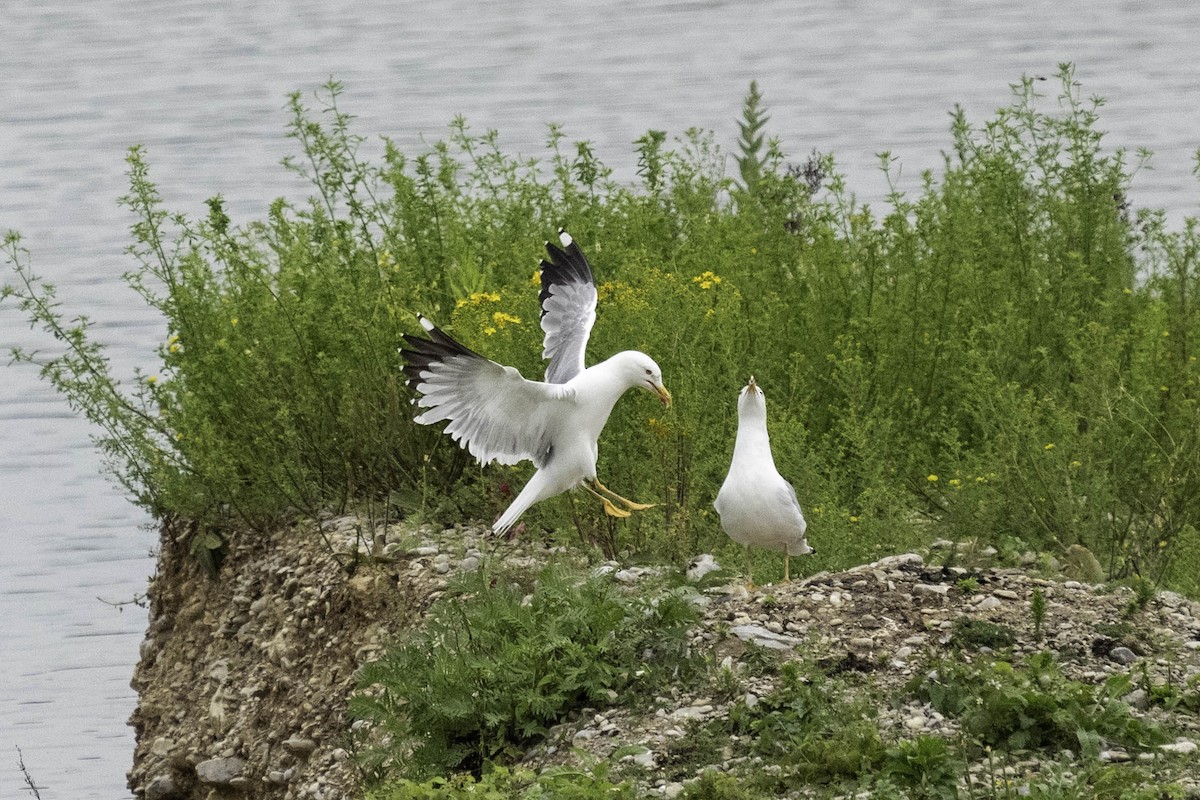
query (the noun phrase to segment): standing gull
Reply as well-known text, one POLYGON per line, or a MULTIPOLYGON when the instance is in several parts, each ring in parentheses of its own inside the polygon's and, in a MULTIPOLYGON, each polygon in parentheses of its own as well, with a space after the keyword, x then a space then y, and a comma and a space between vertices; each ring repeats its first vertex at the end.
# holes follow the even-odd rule
POLYGON ((714 503, 725 532, 737 543, 747 547, 748 582, 753 588, 751 546, 785 552, 785 581, 790 579, 790 556, 809 554, 816 551, 808 545, 805 535, 806 523, 794 489, 777 471, 771 451, 766 423, 765 397, 752 375, 738 398, 738 430, 730 469, 714 503))
POLYGON ((541 326, 544 332, 543 357, 549 360, 544 382, 526 380, 514 367, 501 365, 465 347, 421 316, 417 317, 430 338, 404 335, 408 348, 401 349, 410 386, 422 394, 415 403, 426 410, 414 419, 420 425, 449 420, 444 431, 482 463, 513 464, 530 459, 538 470, 491 529, 503 535, 531 505, 581 485, 601 500, 606 512, 613 517, 630 517, 630 511, 652 507, 625 499, 603 486, 596 478, 599 436, 617 400, 631 387, 654 392, 666 406, 672 399, 662 380, 660 367, 648 356, 638 351, 623 351, 592 367, 584 368, 585 349, 595 317, 597 294, 589 262, 567 233, 560 230, 561 248, 547 241, 548 260, 541 261, 541 326))

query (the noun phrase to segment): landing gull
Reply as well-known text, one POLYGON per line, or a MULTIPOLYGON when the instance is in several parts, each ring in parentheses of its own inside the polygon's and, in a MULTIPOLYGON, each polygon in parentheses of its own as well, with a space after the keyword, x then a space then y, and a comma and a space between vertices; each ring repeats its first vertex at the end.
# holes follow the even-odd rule
POLYGON ((738 398, 738 428, 730 470, 714 502, 723 528, 733 541, 747 548, 748 580, 753 587, 751 547, 783 551, 785 555, 785 581, 790 579, 790 556, 814 553, 806 539, 806 523, 794 489, 777 471, 770 446, 766 422, 765 397, 752 375, 738 398))
POLYGON ((548 260, 542 260, 540 303, 544 358, 548 359, 545 381, 526 380, 514 367, 498 364, 462 345, 422 316, 417 317, 429 338, 405 334, 404 369, 410 386, 421 393, 415 404, 426 410, 414 419, 419 425, 448 421, 444 431, 482 463, 514 464, 530 459, 538 470, 491 528, 496 534, 504 534, 531 505, 580 485, 599 498, 609 516, 628 517, 631 511, 652 507, 625 499, 603 486, 596 478, 599 436, 617 400, 631 387, 653 391, 666 406, 672 399, 662 380, 660 367, 648 356, 638 351, 623 351, 598 364, 585 368, 584 354, 595 317, 597 294, 590 265, 579 247, 565 231, 560 231, 561 248, 547 241, 548 260))

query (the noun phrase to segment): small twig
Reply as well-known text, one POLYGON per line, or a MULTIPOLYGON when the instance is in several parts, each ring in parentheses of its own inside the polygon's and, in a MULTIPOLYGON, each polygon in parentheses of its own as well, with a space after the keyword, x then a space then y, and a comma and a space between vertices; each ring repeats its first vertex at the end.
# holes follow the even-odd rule
POLYGON ((125 606, 130 605, 135 605, 142 608, 146 608, 147 595, 143 593, 135 593, 132 599, 123 601, 110 601, 98 596, 95 598, 99 601, 111 607, 116 608, 119 612, 123 612, 125 606))
POLYGON ((28 789, 36 800, 41 800, 39 789, 32 778, 23 760, 23 754, 19 746, 17 747, 19 766, 28 789))

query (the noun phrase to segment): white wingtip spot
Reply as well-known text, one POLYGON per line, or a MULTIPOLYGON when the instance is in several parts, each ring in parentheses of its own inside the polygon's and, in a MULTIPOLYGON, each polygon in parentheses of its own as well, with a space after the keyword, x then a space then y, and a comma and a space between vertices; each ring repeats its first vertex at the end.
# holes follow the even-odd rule
POLYGON ((428 332, 432 332, 435 327, 433 323, 422 315, 418 314, 418 320, 422 327, 428 332))
POLYGON ((573 240, 571 236, 563 229, 560 228, 559 233, 559 237, 563 247, 568 247, 572 244, 573 240))

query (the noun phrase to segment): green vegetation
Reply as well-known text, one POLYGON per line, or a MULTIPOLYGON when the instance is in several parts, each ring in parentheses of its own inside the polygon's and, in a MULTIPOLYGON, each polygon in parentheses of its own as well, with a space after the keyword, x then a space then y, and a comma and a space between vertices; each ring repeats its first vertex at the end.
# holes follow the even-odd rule
POLYGON ((1043 626, 1045 621, 1047 610, 1047 604, 1044 593, 1040 587, 1035 587, 1032 591, 1030 606, 1030 611, 1034 629, 1034 637, 1035 641, 1041 642, 1043 638, 1043 626))
POLYGON ((479 800, 619 800, 634 800, 637 796, 632 786, 625 782, 614 784, 607 779, 604 768, 599 765, 591 772, 563 769, 551 769, 536 775, 532 771, 522 769, 512 770, 499 766, 479 778, 461 773, 449 778, 433 778, 425 782, 402 779, 369 793, 368 800, 458 800, 463 797, 479 800))
POLYGON ((1015 633, 1010 627, 985 620, 968 617, 957 617, 953 623, 950 642, 951 647, 963 649, 977 649, 986 647, 994 650, 1012 647, 1016 639, 1015 633))
POLYGON ((1098 756, 1101 739, 1129 747, 1145 747, 1165 740, 1161 730, 1134 717, 1126 704, 1118 699, 1129 693, 1133 685, 1128 675, 1118 674, 1110 677, 1100 688, 1065 678, 1050 652, 1033 655, 1022 670, 1005 660, 969 664, 945 661, 920 687, 921 696, 940 712, 960 718, 964 731, 983 746, 1008 750, 1038 750, 1077 749, 1090 758, 1098 756))
POLYGON ((422 311, 469 345, 533 378, 542 374, 534 268, 542 240, 565 224, 593 260, 601 297, 592 358, 636 346, 658 359, 678 402, 668 414, 635 399, 619 404, 604 437, 599 470, 609 484, 661 506, 617 525, 589 503, 564 499, 539 506, 526 519, 533 530, 568 530, 610 552, 637 550, 671 558, 725 545, 710 505, 727 465, 735 428, 734 395, 752 371, 768 392, 776 457, 805 500, 819 552, 812 568, 837 567, 929 537, 930 528, 913 526, 914 512, 936 520, 939 536, 985 536, 1062 554, 1082 545, 1111 579, 1135 574, 1197 592, 1194 559, 1200 548, 1200 262, 1196 220, 1170 231, 1161 212, 1132 210, 1126 197, 1132 165, 1124 150, 1102 147, 1097 101, 1086 101, 1064 65, 1058 102, 1045 102, 1026 79, 992 120, 977 126, 956 110, 944 167, 924 175, 914 196, 894 190, 882 210, 859 205, 828 154, 789 164, 777 140, 767 139, 764 95, 753 85, 742 112, 736 180, 727 175, 729 160, 708 134, 693 129, 675 140, 655 130, 636 140, 640 184, 620 186, 585 141, 571 144, 551 125, 544 159, 524 159, 502 152, 495 132, 475 133, 459 118, 446 140, 412 156, 386 141, 377 159, 339 104, 341 87, 331 83, 317 110, 292 96, 290 130, 300 153, 285 164, 312 182, 308 201, 276 200, 262 219, 235 224, 217 196, 198 219, 165 210, 140 148, 129 151, 132 287, 167 319, 160 367, 119 384, 85 318, 63 313, 50 286, 37 279, 16 233, 3 246, 16 278, 3 293, 60 342, 60 356, 19 352, 96 424, 113 473, 138 501, 163 521, 191 521, 201 554, 217 550, 238 522, 264 526, 295 510, 312 515, 363 502, 428 519, 489 518, 507 503, 529 467, 478 469, 447 436, 412 424, 396 348, 422 311))
POLYGON ((685 634, 696 615, 688 599, 679 593, 632 598, 621 595, 608 577, 585 579, 555 569, 542 575, 527 602, 524 588, 510 584, 491 586, 491 576, 474 575, 434 606, 425 625, 380 660, 364 667, 352 712, 376 722, 388 740, 368 751, 369 770, 392 770, 418 780, 464 770, 478 773, 488 764, 512 762, 552 726, 583 707, 599 708, 613 705, 619 694, 627 704, 664 683, 685 676, 690 668, 685 634))
POLYGON ((874 707, 867 696, 849 700, 845 684, 824 678, 816 668, 803 673, 798 662, 789 662, 781 669, 779 685, 751 708, 739 705, 729 717, 733 732, 744 735, 750 742, 750 751, 780 769, 753 776, 751 783, 758 789, 781 792, 811 782, 823 783, 857 776, 878 767, 883 758, 885 749, 873 719, 874 707))

